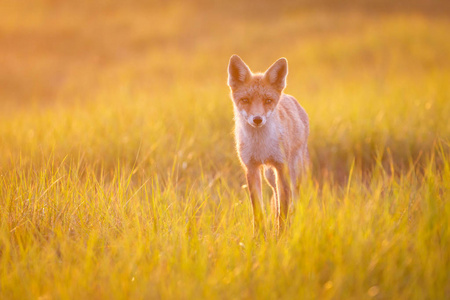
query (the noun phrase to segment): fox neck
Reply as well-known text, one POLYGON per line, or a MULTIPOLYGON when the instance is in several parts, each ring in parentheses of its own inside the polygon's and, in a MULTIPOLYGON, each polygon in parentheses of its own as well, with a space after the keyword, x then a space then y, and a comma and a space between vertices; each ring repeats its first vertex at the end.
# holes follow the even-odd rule
POLYGON ((283 157, 283 153, 280 149, 280 135, 282 134, 282 130, 280 126, 280 121, 277 108, 275 109, 271 116, 267 119, 266 124, 261 127, 256 128, 251 126, 240 113, 236 108, 235 111, 235 136, 238 152, 242 163, 248 166, 248 165, 256 162, 258 163, 265 164, 269 160, 282 161, 283 157))

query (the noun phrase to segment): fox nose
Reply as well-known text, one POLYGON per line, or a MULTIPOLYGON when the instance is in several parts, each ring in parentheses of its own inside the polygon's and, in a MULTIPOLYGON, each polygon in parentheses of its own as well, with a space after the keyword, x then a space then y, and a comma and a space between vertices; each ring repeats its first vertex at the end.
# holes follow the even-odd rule
POLYGON ((259 116, 257 116, 253 118, 253 122, 257 125, 260 125, 262 122, 262 118, 259 116))

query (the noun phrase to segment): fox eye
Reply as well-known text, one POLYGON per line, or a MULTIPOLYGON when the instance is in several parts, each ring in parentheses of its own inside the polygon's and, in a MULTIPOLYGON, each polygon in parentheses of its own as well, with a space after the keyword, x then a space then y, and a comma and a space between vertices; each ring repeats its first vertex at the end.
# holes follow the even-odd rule
POLYGON ((265 104, 269 104, 272 103, 273 100, 271 99, 266 99, 265 102, 265 104))
POLYGON ((246 98, 242 98, 244 99, 240 99, 240 102, 245 104, 249 103, 249 100, 246 98))

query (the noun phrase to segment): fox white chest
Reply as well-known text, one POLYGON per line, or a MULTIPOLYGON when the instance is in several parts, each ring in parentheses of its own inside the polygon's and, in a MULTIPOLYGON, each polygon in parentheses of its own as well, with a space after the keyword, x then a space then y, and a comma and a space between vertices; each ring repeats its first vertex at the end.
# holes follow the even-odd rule
POLYGON ((246 165, 249 165, 253 163, 260 164, 265 164, 271 161, 283 161, 284 156, 280 139, 282 134, 281 130, 272 124, 268 124, 261 128, 254 128, 246 124, 236 124, 236 133, 237 150, 242 162, 246 165))

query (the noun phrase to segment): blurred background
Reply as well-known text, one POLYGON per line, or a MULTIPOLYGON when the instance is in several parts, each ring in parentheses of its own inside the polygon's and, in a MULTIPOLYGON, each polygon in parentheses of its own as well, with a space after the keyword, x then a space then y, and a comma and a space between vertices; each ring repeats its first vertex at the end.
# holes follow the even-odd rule
POLYGON ((384 0, 316 1, 200 1, 5 1, 0 3, 0 149, 3 162, 15 160, 20 154, 30 160, 46 155, 83 157, 83 161, 114 165, 119 159, 133 164, 136 160, 158 173, 171 168, 175 160, 188 174, 195 175, 200 160, 203 170, 233 172, 239 170, 234 148, 232 132, 232 106, 226 84, 228 58, 236 52, 255 71, 263 71, 280 56, 289 60, 288 92, 295 96, 308 112, 311 120, 310 144, 314 170, 319 178, 345 178, 353 161, 363 170, 369 170, 378 161, 400 171, 409 167, 428 154, 437 142, 446 145, 450 132, 448 118, 450 114, 450 2, 433 0, 391 1, 384 0))
POLYGON ((406 299, 450 299, 450 196, 450 0, 347 0, 260 1, 226 0, 143 1, 95 0, 0 0, 0 299, 299 299, 406 299), (253 235, 252 212, 244 175, 235 151, 233 109, 227 84, 227 66, 231 54, 237 54, 255 71, 263 71, 280 57, 287 57, 289 67, 286 92, 296 97, 310 117, 311 180, 304 181, 286 231, 279 236, 269 210, 269 187, 264 185, 268 228, 265 235, 253 235))

